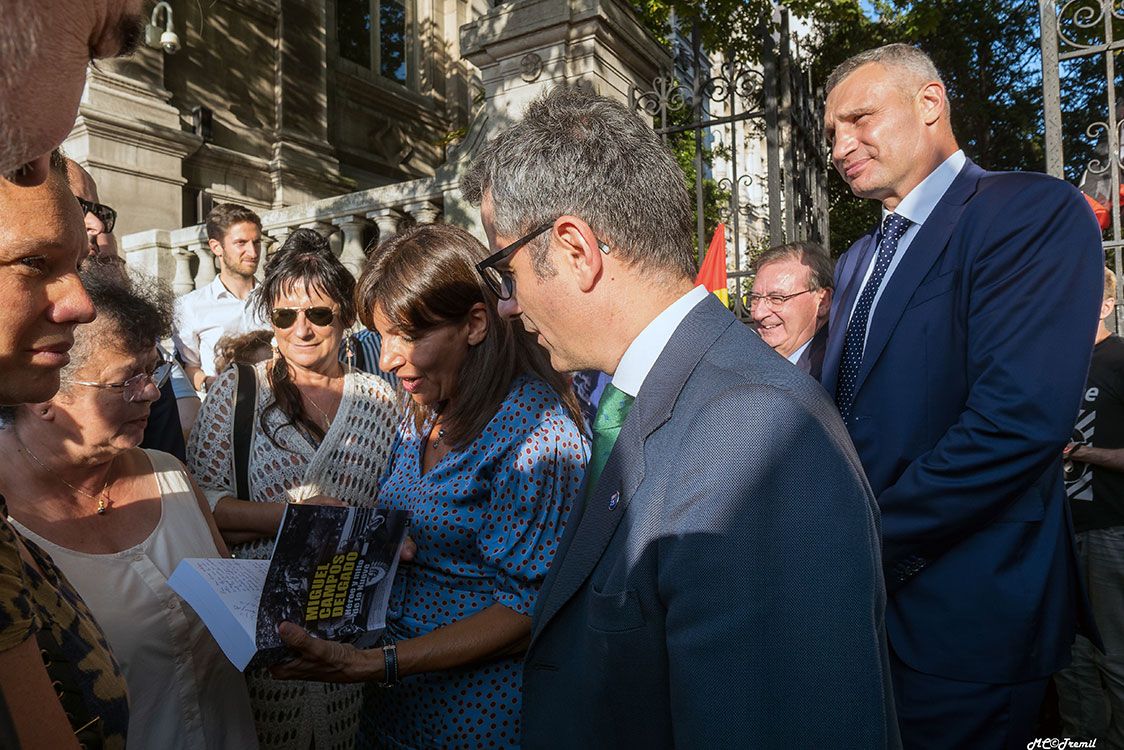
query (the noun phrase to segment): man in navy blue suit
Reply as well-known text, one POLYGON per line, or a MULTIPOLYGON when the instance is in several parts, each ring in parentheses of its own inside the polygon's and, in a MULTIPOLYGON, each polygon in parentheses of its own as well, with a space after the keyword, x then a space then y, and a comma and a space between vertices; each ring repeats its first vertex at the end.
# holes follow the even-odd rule
POLYGON ((1099 230, 1081 194, 1061 181, 1038 174, 986 172, 965 157, 953 134, 945 88, 929 57, 911 46, 896 44, 862 53, 839 65, 828 81, 825 123, 834 165, 857 196, 881 201, 883 222, 839 258, 822 382, 840 409, 881 507, 891 672, 905 748, 1026 748, 1049 676, 1067 662, 1076 627, 1093 632, 1076 570, 1071 524, 1064 503, 1061 455, 1080 404, 1097 322, 1103 271, 1099 230))

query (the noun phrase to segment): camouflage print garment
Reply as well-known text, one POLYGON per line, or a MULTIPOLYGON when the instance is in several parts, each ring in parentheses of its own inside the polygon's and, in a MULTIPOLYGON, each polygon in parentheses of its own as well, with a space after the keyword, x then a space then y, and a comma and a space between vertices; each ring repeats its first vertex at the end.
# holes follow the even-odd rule
POLYGON ((48 673, 58 692, 60 701, 82 746, 88 750, 124 750, 129 717, 125 680, 100 628, 78 594, 48 556, 34 544, 19 537, 36 564, 31 566, 20 555, 16 532, 8 522, 6 505, 0 496, 0 652, 15 647, 34 635, 37 639, 48 673))

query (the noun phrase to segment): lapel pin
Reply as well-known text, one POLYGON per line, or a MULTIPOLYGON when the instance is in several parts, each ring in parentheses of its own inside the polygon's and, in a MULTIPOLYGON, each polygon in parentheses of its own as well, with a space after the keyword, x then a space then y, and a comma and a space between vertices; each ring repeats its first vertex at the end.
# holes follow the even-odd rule
POLYGON ((608 502, 608 506, 609 510, 614 510, 619 503, 620 497, 620 491, 615 491, 610 497, 608 502))

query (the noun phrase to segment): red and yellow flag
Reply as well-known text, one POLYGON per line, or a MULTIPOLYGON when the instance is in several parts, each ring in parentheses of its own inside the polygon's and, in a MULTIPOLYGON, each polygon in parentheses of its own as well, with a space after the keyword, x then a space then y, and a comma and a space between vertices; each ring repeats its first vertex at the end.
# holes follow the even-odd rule
POLYGON ((696 284, 703 284, 707 290, 713 292, 729 308, 729 295, 727 287, 726 254, 725 227, 723 223, 719 223, 709 245, 708 250, 702 265, 696 278, 696 284))

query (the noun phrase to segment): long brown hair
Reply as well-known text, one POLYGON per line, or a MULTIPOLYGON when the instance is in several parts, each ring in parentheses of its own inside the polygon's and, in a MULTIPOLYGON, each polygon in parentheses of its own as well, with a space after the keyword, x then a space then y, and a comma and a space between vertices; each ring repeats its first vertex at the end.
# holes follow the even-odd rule
MULTIPOLYGON (((374 328, 373 315, 377 308, 405 334, 417 338, 444 324, 465 322, 476 303, 484 304, 487 317, 487 331, 483 342, 470 347, 456 379, 457 398, 441 414, 448 445, 461 450, 481 433, 498 411, 516 376, 527 372, 546 382, 558 395, 569 416, 580 428, 583 423, 580 408, 568 380, 551 367, 548 355, 524 330, 520 321, 506 319, 498 313, 496 297, 486 289, 474 266, 488 254, 479 241, 465 230, 446 224, 426 224, 407 229, 384 242, 370 255, 356 287, 356 306, 360 320, 369 328, 374 328)), ((419 433, 439 409, 418 405, 411 400, 406 407, 419 433)))

